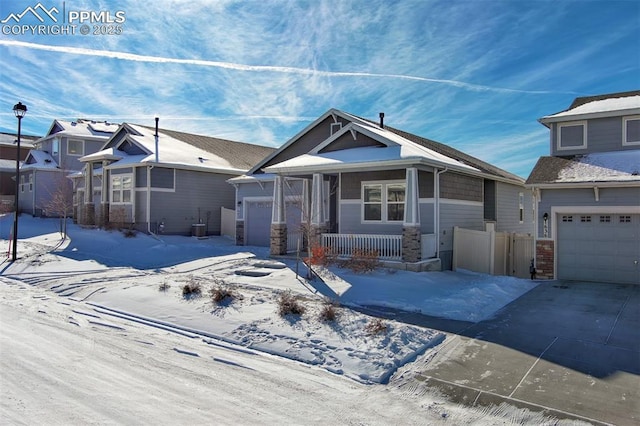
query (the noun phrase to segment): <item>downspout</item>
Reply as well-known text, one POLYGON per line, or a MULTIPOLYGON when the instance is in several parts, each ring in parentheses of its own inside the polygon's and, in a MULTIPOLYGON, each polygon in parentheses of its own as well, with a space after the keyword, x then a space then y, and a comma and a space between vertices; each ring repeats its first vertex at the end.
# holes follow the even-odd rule
POLYGON ((32 174, 33 176, 32 196, 32 216, 34 216, 35 218, 36 204, 35 206, 36 200, 36 183, 37 185, 36 178, 37 171, 38 170, 34 169, 32 174))
POLYGON ((440 175, 448 171, 448 167, 446 167, 442 170, 434 172, 434 231, 436 239, 436 258, 440 259, 440 180, 440 175))

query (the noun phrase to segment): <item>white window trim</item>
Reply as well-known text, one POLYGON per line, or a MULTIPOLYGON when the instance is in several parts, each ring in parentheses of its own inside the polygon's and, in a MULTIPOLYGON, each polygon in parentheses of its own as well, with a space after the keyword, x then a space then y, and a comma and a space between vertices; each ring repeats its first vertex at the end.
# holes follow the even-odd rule
POLYGON ((20 175, 20 192, 23 193, 25 192, 25 180, 24 176, 26 175, 20 175))
POLYGON ((587 123, 586 119, 581 121, 575 121, 560 123, 557 124, 556 131, 556 145, 558 151, 567 151, 587 148, 587 123), (583 127, 583 144, 578 146, 563 147, 561 137, 561 128, 566 127, 580 126, 581 124, 583 127))
MULTIPOLYGON (((111 204, 116 205, 129 205, 133 204, 133 200, 135 192, 134 184, 133 175, 132 173, 124 173, 122 174, 115 174, 111 175, 110 179, 109 192, 109 199, 111 204), (127 202, 120 201, 118 202, 113 201, 113 194, 114 190, 113 187, 113 183, 114 179, 119 178, 123 178, 128 176, 131 180, 131 188, 129 189, 131 193, 131 201, 127 202)), ((121 199, 123 198, 122 195, 124 189, 120 189, 121 199)))
POLYGON ((33 192, 33 174, 30 174, 28 179, 29 191, 29 192, 33 192))
POLYGON ((395 221, 391 221, 387 220, 388 194, 387 187, 391 185, 403 185, 405 189, 405 200, 406 198, 406 180, 391 180, 387 181, 361 181, 361 195, 360 199, 361 211, 361 224, 402 224, 405 218, 395 221), (365 213, 364 188, 368 185, 381 185, 381 220, 365 220, 365 213))
POLYGON ((525 211, 524 202, 524 194, 523 192, 519 192, 518 196, 519 198, 518 207, 518 212, 519 224, 523 224, 524 222, 525 211))
POLYGON ((68 156, 77 156, 79 157, 84 156, 85 147, 84 140, 78 139, 68 139, 67 142, 67 147, 66 152, 68 156), (69 152, 69 149, 71 142, 79 142, 82 148, 80 153, 78 154, 69 152))
POLYGON ((633 121, 637 120, 640 121, 640 115, 633 115, 635 116, 631 116, 623 117, 623 131, 622 144, 623 146, 627 146, 640 145, 640 140, 632 141, 628 141, 627 138, 627 122, 629 121, 633 121))

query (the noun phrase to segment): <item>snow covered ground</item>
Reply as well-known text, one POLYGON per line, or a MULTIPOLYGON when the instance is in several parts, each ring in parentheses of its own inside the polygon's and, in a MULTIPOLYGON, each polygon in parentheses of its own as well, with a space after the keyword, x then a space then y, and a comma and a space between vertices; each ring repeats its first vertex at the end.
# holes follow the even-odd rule
MULTIPOLYGON (((164 236, 158 239, 142 234, 126 239, 121 232, 85 229, 69 224, 69 239, 62 243, 57 228, 60 221, 22 216, 20 220, 19 259, 14 263, 4 260, 0 277, 2 331, 0 357, 2 364, 2 417, 13 423, 31 423, 52 409, 59 423, 82 423, 96 415, 96 422, 130 423, 124 420, 141 412, 166 424, 170 410, 186 410, 163 405, 163 397, 177 404, 190 402, 191 394, 180 395, 186 388, 208 393, 218 402, 231 397, 224 392, 238 392, 246 398, 247 407, 235 407, 214 423, 234 423, 233 418, 257 423, 316 423, 322 419, 340 423, 389 423, 384 419, 403 418, 406 424, 423 423, 427 413, 436 421, 459 415, 458 420, 501 418, 505 410, 476 412, 439 401, 416 385, 405 386, 411 363, 446 341, 446 333, 384 319, 384 330, 376 334, 367 329, 376 319, 348 308, 357 305, 394 307, 463 321, 481 321, 537 284, 527 280, 466 273, 414 273, 382 270, 361 276, 335 267, 322 273, 326 280, 306 281, 302 264, 296 276, 296 260, 270 259, 266 248, 238 247, 222 237, 200 240, 188 237, 164 236), (38 395, 55 399, 54 384, 65 383, 61 398, 78 409, 77 415, 62 412, 63 407, 26 407, 25 401, 36 401, 38 395), (279 316, 277 299, 284 292, 298 297, 306 310, 302 316, 279 316), (340 303, 337 320, 326 323, 319 316, 329 298, 340 303), (208 295, 210 288, 229 288, 236 297, 216 305, 208 295), (131 385, 132 398, 115 418, 106 414, 131 385), (135 405, 136 399, 152 398, 158 403, 155 414, 135 405), (183 297, 183 286, 198 283, 203 290, 200 297, 183 297), (345 417, 345 411, 330 406, 353 407, 361 403, 365 412, 345 417), (316 399, 327 405, 314 417, 305 416, 316 399), (275 379, 295 388, 280 393, 268 385, 275 379), (85 399, 98 397, 89 391, 105 396, 103 404, 93 408, 85 399), (31 393, 36 383, 49 382, 53 396, 47 390, 31 393), (267 406, 272 393, 279 406, 277 414, 267 406), (267 374, 259 384, 252 370, 267 374), (294 400, 283 404, 287 391, 294 400), (396 410, 412 413, 398 417, 396 410), (390 382, 390 387, 371 385, 390 382), (388 393, 400 392, 398 399, 388 393), (267 412, 273 416, 255 417, 267 412)), ((0 218, 0 243, 6 251, 12 215, 0 218)), ((194 395, 194 405, 202 411, 208 398, 194 395)), ((201 411, 191 413, 191 423, 199 423, 206 417, 201 411)), ((510 421, 528 416, 521 412, 510 421)))

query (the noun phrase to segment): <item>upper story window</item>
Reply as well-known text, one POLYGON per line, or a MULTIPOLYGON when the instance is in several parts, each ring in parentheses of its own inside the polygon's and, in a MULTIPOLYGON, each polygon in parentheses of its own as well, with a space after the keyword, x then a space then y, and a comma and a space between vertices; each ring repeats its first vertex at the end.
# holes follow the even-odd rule
POLYGON ((623 117, 623 145, 640 145, 640 115, 623 117))
POLYGON ((566 150, 583 149, 587 147, 587 121, 574 121, 576 122, 559 123, 557 126, 557 150, 566 150))
POLYGON ((81 140, 77 140, 69 139, 67 143, 67 154, 70 155, 79 156, 83 156, 84 154, 84 142, 81 140))
POLYGON ((382 183, 363 183, 362 188, 362 192, 363 208, 362 212, 363 221, 368 222, 379 222, 383 223, 392 222, 402 222, 404 219, 404 206, 406 187, 404 182, 386 182, 382 183))
POLYGON ((59 152, 59 140, 58 138, 54 138, 52 142, 52 151, 51 155, 53 156, 57 156, 59 152))

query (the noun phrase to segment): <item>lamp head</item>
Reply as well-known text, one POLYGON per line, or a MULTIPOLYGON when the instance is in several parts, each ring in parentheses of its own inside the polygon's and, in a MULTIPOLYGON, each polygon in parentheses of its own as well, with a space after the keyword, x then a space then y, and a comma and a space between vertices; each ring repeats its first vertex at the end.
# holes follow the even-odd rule
POLYGON ((14 105, 13 110, 16 117, 20 119, 21 118, 25 116, 27 111, 27 106, 19 102, 18 104, 14 105))

